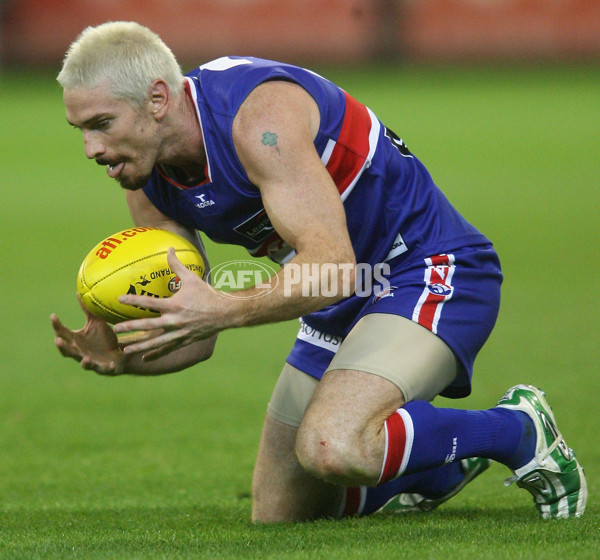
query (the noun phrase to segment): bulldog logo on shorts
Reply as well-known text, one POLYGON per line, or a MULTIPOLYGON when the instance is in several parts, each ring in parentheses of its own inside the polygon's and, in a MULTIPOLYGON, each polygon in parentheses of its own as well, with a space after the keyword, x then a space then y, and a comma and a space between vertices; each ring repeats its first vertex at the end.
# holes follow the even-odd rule
POLYGON ((437 283, 427 285, 428 290, 433 294, 446 297, 451 296, 453 291, 453 287, 445 284, 437 283))

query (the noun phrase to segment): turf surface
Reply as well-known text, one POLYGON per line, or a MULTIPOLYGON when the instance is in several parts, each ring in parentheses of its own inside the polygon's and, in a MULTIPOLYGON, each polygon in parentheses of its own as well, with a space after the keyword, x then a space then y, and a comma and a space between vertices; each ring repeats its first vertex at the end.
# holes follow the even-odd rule
MULTIPOLYGON (((85 160, 80 135, 65 123, 60 90, 49 73, 1 75, 2 133, 0 140, 1 248, 3 274, 0 397, 0 558, 396 558, 413 555, 423 558, 598 558, 600 546, 598 419, 595 414, 600 387, 598 360, 600 198, 598 144, 600 71, 591 67, 442 69, 378 68, 374 70, 321 70, 375 110, 428 166, 435 178, 457 207, 493 240, 503 260, 505 279, 501 316, 495 331, 476 363, 473 396, 459 401, 438 400, 440 405, 475 408, 492 406, 508 387, 518 382, 536 383, 547 391, 561 429, 586 469, 590 492, 588 510, 582 520, 540 522, 528 494, 501 484, 508 470, 498 465, 433 514, 266 527, 253 526, 249 521, 251 472, 266 402, 297 328, 296 322, 223 333, 212 361, 179 374, 152 379, 98 377, 61 358, 53 346, 48 316, 55 311, 71 327, 83 323, 74 297, 76 272, 83 256, 101 238, 130 224, 121 192, 98 167, 85 160)), ((241 251, 209 245, 212 264, 245 255, 241 251)))

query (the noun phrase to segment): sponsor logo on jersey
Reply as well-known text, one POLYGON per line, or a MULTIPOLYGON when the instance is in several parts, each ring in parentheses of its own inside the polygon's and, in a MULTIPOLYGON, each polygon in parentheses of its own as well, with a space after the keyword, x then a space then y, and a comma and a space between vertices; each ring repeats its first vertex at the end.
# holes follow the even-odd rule
POLYGON ((301 319, 300 320, 301 326, 297 338, 311 344, 336 353, 343 340, 343 337, 322 332, 308 325, 301 319))
POLYGON ((264 241, 269 235, 275 231, 268 216, 263 208, 248 219, 233 228, 236 232, 258 243, 264 241))
POLYGON ((194 197, 200 201, 195 204, 196 207, 201 209, 210 206, 215 205, 215 203, 213 199, 206 200, 206 194, 202 194, 194 197))
POLYGON ((404 241, 401 234, 399 232, 394 242, 390 251, 384 260, 386 262, 408 251, 408 247, 404 241))

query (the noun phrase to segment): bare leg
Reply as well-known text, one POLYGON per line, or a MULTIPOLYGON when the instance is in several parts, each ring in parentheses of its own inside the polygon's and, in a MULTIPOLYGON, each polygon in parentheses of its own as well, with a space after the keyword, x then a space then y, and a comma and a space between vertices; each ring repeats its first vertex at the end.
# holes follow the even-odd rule
POLYGON ((296 452, 303 467, 314 476, 328 482, 345 486, 374 486, 379 482, 385 451, 385 421, 398 409, 405 405, 404 390, 409 395, 408 400, 432 399, 454 379, 457 371, 457 360, 450 348, 439 338, 419 325, 401 317, 372 314, 361 319, 342 344, 331 365, 314 392, 298 429, 296 452), (382 376, 374 374, 368 371, 380 371, 382 376))
POLYGON ((299 463, 294 450, 297 432, 297 428, 277 421, 266 415, 253 478, 253 508, 252 517, 255 522, 305 521, 321 517, 335 516, 341 500, 343 489, 317 479, 307 473, 299 463))
POLYGON ((300 462, 306 470, 318 478, 344 486, 375 485, 380 477, 385 447, 384 436, 384 422, 390 415, 404 404, 402 393, 396 385, 384 378, 364 372, 347 370, 337 370, 327 373, 317 388, 299 428, 296 449, 300 462))

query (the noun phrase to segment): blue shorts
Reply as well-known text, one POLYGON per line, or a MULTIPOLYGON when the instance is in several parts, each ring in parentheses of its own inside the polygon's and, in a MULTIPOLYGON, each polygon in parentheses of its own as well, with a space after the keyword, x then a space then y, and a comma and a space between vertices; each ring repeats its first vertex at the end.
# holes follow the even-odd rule
MULTIPOLYGON (((400 258, 390 261, 390 273, 386 278, 389 288, 375 295, 352 295, 362 301, 353 308, 358 310, 347 323, 347 333, 364 316, 371 313, 395 314, 416 322, 440 337, 454 352, 461 367, 456 379, 441 395, 452 398, 464 397, 471 392, 471 380, 474 360, 494 327, 499 311, 502 274, 498 256, 491 245, 460 248, 449 253, 405 260, 400 258)), ((340 329, 317 329, 310 325, 310 316, 302 324, 297 338, 287 359, 289 364, 317 379, 321 378, 345 337, 338 334, 340 329)))

